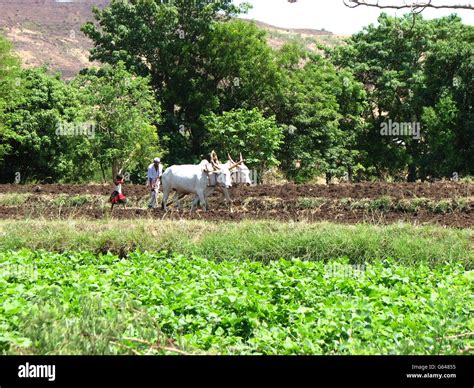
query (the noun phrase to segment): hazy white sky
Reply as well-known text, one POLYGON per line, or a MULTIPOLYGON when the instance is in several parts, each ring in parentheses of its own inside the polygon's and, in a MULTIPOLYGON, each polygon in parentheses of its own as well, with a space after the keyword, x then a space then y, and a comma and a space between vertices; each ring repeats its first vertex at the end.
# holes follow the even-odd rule
MULTIPOLYGON (((294 4, 286 0, 244 0, 252 5, 253 9, 244 17, 257 20, 280 27, 293 28, 310 28, 319 29, 323 28, 337 34, 352 34, 362 29, 362 27, 375 22, 381 10, 361 6, 355 9, 350 9, 344 6, 343 0, 297 0, 294 4)), ((424 18, 432 18, 444 16, 454 13, 454 10, 428 10, 423 11, 424 18)), ((462 10, 457 10, 457 14, 462 17, 464 23, 474 26, 474 11, 462 10)), ((472 4, 471 0, 434 0, 432 4, 472 4)), ((381 3, 395 4, 404 1, 409 4, 415 0, 382 0, 381 3)), ((400 16, 408 11, 402 11, 383 10, 389 14, 400 16)), ((241 4, 243 0, 235 0, 235 4, 241 4)))

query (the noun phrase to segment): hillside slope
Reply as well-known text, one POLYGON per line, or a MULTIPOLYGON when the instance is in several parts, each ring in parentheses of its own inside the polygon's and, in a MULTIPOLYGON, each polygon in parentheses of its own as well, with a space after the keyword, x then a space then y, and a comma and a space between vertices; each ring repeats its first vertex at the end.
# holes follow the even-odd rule
POLYGON ((88 52, 92 44, 80 31, 80 27, 88 20, 92 20, 92 6, 104 7, 109 0, 75 0, 71 2, 48 0, 0 0, 0 27, 9 40, 13 42, 16 51, 22 59, 24 66, 29 67, 47 65, 54 71, 61 71, 66 79, 73 76, 81 69, 89 64, 88 57, 88 52))
MULTIPOLYGON (((14 45, 16 51, 21 58, 25 67, 33 67, 46 65, 53 71, 60 71, 66 79, 71 78, 83 68, 91 65, 88 58, 92 42, 80 32, 80 27, 87 21, 93 20, 92 7, 96 6, 102 8, 108 4, 110 0, 0 0, 0 29, 14 45)), ((285 42, 297 41, 303 44, 310 50, 315 50, 317 43, 336 44, 340 43, 340 38, 327 31, 306 29, 302 30, 280 28, 256 21, 255 23, 261 28, 267 31, 269 44, 275 48, 281 47, 285 42)))

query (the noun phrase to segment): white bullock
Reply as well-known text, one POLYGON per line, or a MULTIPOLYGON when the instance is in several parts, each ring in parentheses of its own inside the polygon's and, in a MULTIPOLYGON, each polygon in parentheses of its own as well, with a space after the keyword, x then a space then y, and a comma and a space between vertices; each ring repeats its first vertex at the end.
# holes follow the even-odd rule
POLYGON ((244 160, 241 153, 240 156, 240 161, 236 163, 228 154, 229 161, 226 164, 231 172, 232 178, 232 183, 236 185, 240 184, 244 184, 248 186, 252 184, 250 169, 245 165, 244 160))
MULTIPOLYGON (((228 161, 224 164, 220 164, 219 167, 222 168, 223 166, 231 172, 232 185, 246 184, 244 185, 250 186, 252 182, 250 175, 250 169, 245 165, 244 160, 241 153, 240 156, 240 162, 235 162, 228 153, 228 161)), ((205 196, 207 202, 207 199, 217 188, 221 188, 227 205, 229 205, 231 212, 233 211, 232 206, 232 201, 230 197, 229 189, 225 187, 218 185, 208 185, 205 196)), ((193 207, 197 206, 197 204, 200 200, 198 196, 195 196, 193 200, 193 207)), ((208 207, 208 203, 206 202, 206 207, 208 207)))
POLYGON ((197 200, 193 202, 191 211, 195 210, 198 200, 203 209, 207 211, 207 189, 213 183, 227 190, 232 186, 232 178, 229 168, 225 165, 213 165, 204 160, 198 165, 174 165, 166 169, 162 176, 162 183, 163 193, 162 208, 167 211, 167 202, 171 191, 176 191, 174 199, 179 209, 181 209, 180 199, 187 194, 195 194, 197 200))

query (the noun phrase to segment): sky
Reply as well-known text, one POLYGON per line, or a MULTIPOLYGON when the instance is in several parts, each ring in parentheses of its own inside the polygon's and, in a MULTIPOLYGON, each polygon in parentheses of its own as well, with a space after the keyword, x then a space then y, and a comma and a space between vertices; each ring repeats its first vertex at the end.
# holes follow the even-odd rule
MULTIPOLYGON (((253 9, 247 14, 242 17, 261 21, 276 26, 286 28, 300 28, 325 29, 336 34, 348 35, 359 31, 365 26, 375 22, 382 10, 360 6, 355 9, 346 8, 342 0, 297 0, 294 4, 286 0, 244 0, 253 5, 253 9)), ((474 25, 474 11, 464 10, 452 10, 448 9, 440 10, 428 9, 423 12, 423 16, 427 19, 446 16, 455 12, 463 19, 464 24, 474 25)), ((472 4, 472 0, 433 0, 433 4, 451 5, 456 4, 472 4)), ((415 0, 382 0, 380 4, 395 4, 404 2, 410 4, 415 0)), ((401 16, 409 10, 384 10, 388 15, 401 16)), ((241 4, 243 0, 235 0, 235 4, 241 4)))

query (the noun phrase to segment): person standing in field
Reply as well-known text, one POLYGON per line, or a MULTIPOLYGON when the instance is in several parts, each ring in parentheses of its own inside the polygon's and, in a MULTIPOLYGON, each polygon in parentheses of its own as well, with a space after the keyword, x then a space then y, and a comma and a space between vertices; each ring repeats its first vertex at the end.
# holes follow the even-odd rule
POLYGON ((161 163, 160 158, 155 158, 152 164, 148 167, 147 180, 147 186, 151 189, 150 201, 147 208, 156 208, 157 199, 157 195, 160 187, 160 180, 162 173, 162 167, 161 163))
POLYGON ((113 192, 110 196, 111 208, 111 212, 112 212, 115 204, 123 204, 124 208, 127 201, 126 197, 125 196, 122 192, 122 186, 125 182, 123 175, 119 174, 120 175, 117 175, 114 181, 115 188, 113 192))

